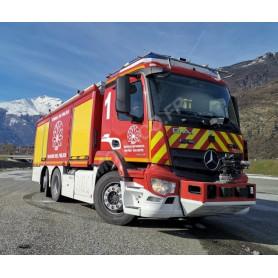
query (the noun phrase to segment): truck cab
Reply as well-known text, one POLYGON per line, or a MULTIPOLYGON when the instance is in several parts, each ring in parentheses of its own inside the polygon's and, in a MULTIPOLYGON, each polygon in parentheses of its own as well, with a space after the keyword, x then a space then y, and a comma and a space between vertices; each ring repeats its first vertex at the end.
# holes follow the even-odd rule
POLYGON ((102 117, 102 127, 101 150, 113 150, 119 153, 125 161, 127 169, 138 176, 128 183, 135 187, 144 188, 144 194, 134 193, 125 183, 122 185, 124 210, 129 213, 149 217, 191 217, 231 213, 242 213, 248 211, 249 207, 255 203, 255 185, 249 184, 243 170, 248 165, 247 158, 247 145, 241 134, 238 108, 236 99, 230 95, 229 90, 217 71, 209 68, 189 63, 183 59, 179 60, 166 56, 151 53, 127 65, 122 69, 108 77, 104 94, 104 107, 102 117))

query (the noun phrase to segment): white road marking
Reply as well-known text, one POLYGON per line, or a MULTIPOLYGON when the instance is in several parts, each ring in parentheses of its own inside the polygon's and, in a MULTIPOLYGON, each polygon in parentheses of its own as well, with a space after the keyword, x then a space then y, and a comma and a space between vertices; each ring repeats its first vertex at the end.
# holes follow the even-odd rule
POLYGON ((5 179, 22 180, 31 180, 31 170, 16 170, 12 169, 14 170, 5 170, 0 172, 0 179, 5 179))
POLYGON ((253 174, 248 174, 247 176, 250 178, 258 179, 269 180, 278 180, 278 177, 272 176, 261 175, 253 174))
MULTIPOLYGON (((55 201, 49 200, 35 200, 35 202, 42 203, 57 203, 55 201)), ((34 201, 34 200, 33 199, 33 201, 34 201)))

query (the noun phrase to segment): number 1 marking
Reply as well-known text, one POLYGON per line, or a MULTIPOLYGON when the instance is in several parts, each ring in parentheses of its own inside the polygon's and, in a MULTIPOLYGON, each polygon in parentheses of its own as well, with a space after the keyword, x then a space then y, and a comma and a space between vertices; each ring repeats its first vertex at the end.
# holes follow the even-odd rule
POLYGON ((111 99, 111 92, 109 92, 107 97, 105 101, 105 106, 107 110, 106 111, 106 119, 108 120, 110 119, 110 115, 111 99))

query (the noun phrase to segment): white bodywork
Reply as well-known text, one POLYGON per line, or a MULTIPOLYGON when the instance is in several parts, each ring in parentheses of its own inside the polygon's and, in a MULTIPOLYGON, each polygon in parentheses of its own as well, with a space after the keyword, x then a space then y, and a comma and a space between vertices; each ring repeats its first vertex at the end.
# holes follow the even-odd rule
POLYGON ((227 214, 239 214, 237 213, 243 214, 248 212, 250 208, 250 206, 255 205, 255 201, 240 201, 218 202, 207 202, 203 203, 203 202, 185 199, 181 199, 181 203, 183 207, 185 214, 191 217, 206 216, 212 215, 227 214))
POLYGON ((124 213, 145 217, 163 218, 208 216, 212 215, 240 213, 240 214, 247 213, 250 207, 256 203, 255 201, 222 202, 203 202, 180 198, 179 196, 169 196, 174 198, 173 203, 169 204, 165 203, 169 197, 160 197, 148 191, 140 184, 133 182, 121 182, 121 189, 123 196, 124 213))
POLYGON ((183 217, 183 213, 179 201, 179 196, 173 196, 175 201, 171 204, 165 204, 165 200, 168 198, 162 198, 155 195, 148 191, 141 185, 137 183, 133 182, 121 182, 121 189, 123 196, 123 200, 124 212, 127 214, 135 215, 143 217, 166 218, 177 217, 183 217))
MULTIPOLYGON (((62 186, 61 195, 67 197, 85 202, 93 205, 93 199, 95 184, 96 176, 98 167, 94 167, 93 170, 77 170, 70 173, 64 173, 64 166, 58 166, 60 171, 62 180, 62 186)), ((40 182, 41 174, 44 167, 42 166, 40 167, 33 167, 32 181, 36 182, 40 182)), ((51 176, 55 166, 48 166, 49 176, 49 181, 51 181, 51 176)))
MULTIPOLYGON (((145 189, 143 185, 135 182, 125 181, 121 181, 121 188, 123 203, 123 209, 126 214, 134 215, 142 217, 161 218, 169 218, 192 217, 237 213, 243 214, 248 212, 250 206, 255 205, 255 201, 222 202, 203 202, 180 198, 179 196, 161 197, 156 195, 145 189), (173 198, 172 203, 165 203, 168 198, 173 198)), ((94 202, 93 198, 98 167, 96 167, 92 170, 78 170, 65 174, 63 166, 59 166, 62 178, 62 189, 61 194, 64 196, 91 204, 95 203, 94 202)), ((41 172, 44 167, 33 167, 33 171, 32 180, 36 182, 40 182, 41 172)), ((53 166, 48 166, 49 176, 49 182, 51 179, 52 173, 55 167, 53 166)))

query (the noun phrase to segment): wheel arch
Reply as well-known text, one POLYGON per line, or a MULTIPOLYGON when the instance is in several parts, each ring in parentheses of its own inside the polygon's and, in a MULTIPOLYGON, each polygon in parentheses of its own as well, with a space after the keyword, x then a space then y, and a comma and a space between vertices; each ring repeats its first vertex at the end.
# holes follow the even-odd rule
POLYGON ((128 176, 126 163, 124 159, 118 152, 114 151, 108 151, 106 152, 98 152, 96 153, 96 157, 102 157, 102 159, 100 160, 95 159, 95 164, 98 165, 98 169, 96 177, 96 182, 98 181, 100 177, 109 172, 113 171, 117 171, 119 175, 123 178, 128 176))
POLYGON ((112 172, 110 171, 115 171, 119 172, 117 167, 112 160, 108 160, 103 162, 98 166, 98 168, 96 176, 96 182, 94 183, 98 183, 97 182, 101 177, 107 173, 112 172))

